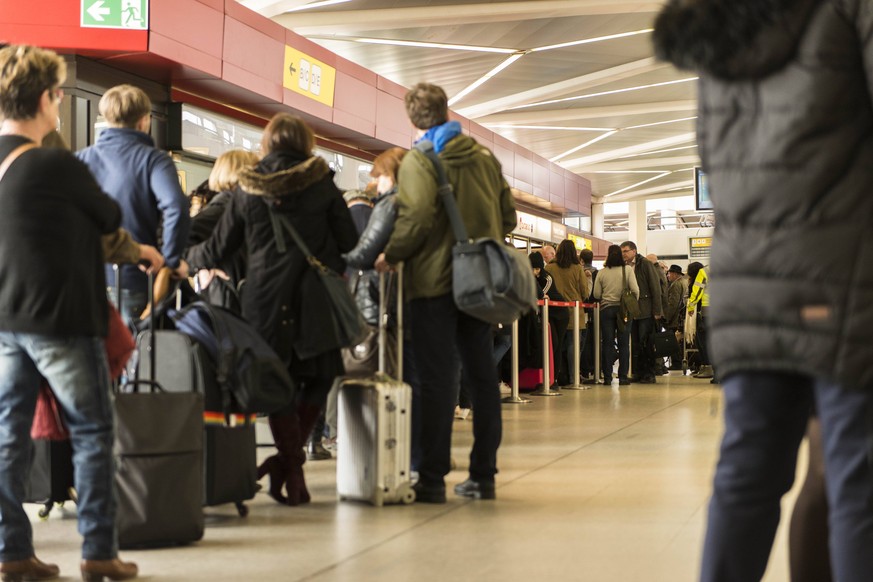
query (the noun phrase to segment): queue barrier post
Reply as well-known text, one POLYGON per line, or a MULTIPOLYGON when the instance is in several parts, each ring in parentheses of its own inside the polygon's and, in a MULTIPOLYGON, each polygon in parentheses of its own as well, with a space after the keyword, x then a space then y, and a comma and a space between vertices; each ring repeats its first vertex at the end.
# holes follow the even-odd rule
POLYGON ((601 338, 601 319, 600 304, 598 302, 593 310, 594 320, 594 333, 595 337, 594 352, 594 383, 601 383, 602 362, 601 347, 602 349, 601 338))
POLYGON ((566 390, 588 390, 591 386, 580 385, 579 381, 581 364, 580 360, 581 354, 581 347, 579 338, 580 334, 580 301, 573 301, 573 340, 574 352, 572 374, 572 383, 562 388, 566 390))
POLYGON ((518 319, 512 323, 511 348, 511 395, 506 397, 502 398, 502 402, 508 404, 524 404, 531 403, 532 400, 520 397, 519 392, 519 355, 518 344, 519 324, 518 319))
POLYGON ((542 368, 543 374, 542 388, 532 393, 532 395, 541 396, 563 396, 560 392, 550 390, 550 379, 551 373, 550 356, 551 338, 549 322, 549 299, 546 295, 542 302, 543 309, 542 314, 542 326, 543 364, 542 368))

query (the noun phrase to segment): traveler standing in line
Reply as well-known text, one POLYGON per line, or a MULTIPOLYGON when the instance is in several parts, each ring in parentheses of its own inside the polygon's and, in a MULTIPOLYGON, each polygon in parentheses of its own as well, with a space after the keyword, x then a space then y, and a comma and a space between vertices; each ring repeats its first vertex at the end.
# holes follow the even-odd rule
POLYGON ((696 339, 699 351, 700 368, 692 377, 704 379, 713 378, 714 373, 710 358, 708 332, 710 297, 708 289, 708 277, 705 267, 699 262, 694 262, 688 265, 688 274, 691 285, 688 290, 687 309, 687 316, 696 318, 696 339))
POLYGON ((684 323, 686 290, 683 271, 680 266, 675 264, 670 266, 666 276, 669 282, 665 307, 664 325, 668 330, 675 331, 680 329, 684 323))
MULTIPOLYGON (((595 369, 594 362, 594 341, 596 340, 593 327, 593 308, 585 308, 587 319, 586 339, 582 354, 583 354, 581 367, 582 381, 588 383, 596 382, 599 378, 594 378, 594 373, 595 369)), ((585 248, 580 251, 579 256, 581 262, 587 278, 590 292, 585 302, 594 302, 593 291, 598 269, 593 266, 594 253, 591 249, 585 248)))
POLYGON ((841 582, 869 582, 873 573, 873 466, 870 447, 873 440, 873 337, 870 266, 873 249, 870 227, 873 209, 873 10, 867 0, 793 0, 774 2, 755 0, 671 0, 659 16, 654 37, 657 53, 679 67, 699 72, 698 142, 704 170, 708 176, 717 225, 712 246, 709 326, 711 355, 723 387, 725 430, 710 504, 701 580, 761 580, 780 519, 780 501, 794 481, 797 453, 813 405, 821 424, 829 514, 832 577, 841 582))
POLYGON ((305 269, 310 268, 302 252, 278 224, 273 224, 273 212, 290 221, 316 258, 337 273, 342 273, 346 266, 340 254, 353 248, 357 240, 354 224, 341 193, 333 182, 333 173, 323 158, 312 155, 315 139, 311 130, 298 116, 280 112, 272 118, 265 128, 261 144, 264 157, 254 168, 243 170, 239 176, 239 187, 232 193, 226 209, 212 235, 207 241, 188 250, 187 259, 196 268, 212 268, 234 256, 244 245, 247 250, 246 283, 248 290, 242 297, 242 314, 255 327, 285 362, 298 387, 298 402, 285 410, 269 415, 269 424, 279 453, 268 458, 258 469, 258 476, 270 475, 269 493, 277 502, 297 505, 311 501, 304 479, 303 466, 306 459, 303 447, 324 406, 334 378, 344 372, 339 348, 304 360, 297 356, 293 346, 297 338, 323 333, 321 329, 301 328, 301 283, 305 269), (287 250, 281 252, 278 240, 283 240, 287 250))
POLYGON ((555 259, 556 255, 556 251, 555 247, 550 244, 544 244, 540 251, 544 259, 545 264, 547 265, 555 259))
POLYGON ((639 299, 640 315, 635 321, 632 332, 633 344, 632 357, 635 365, 634 370, 635 377, 633 381, 645 384, 655 384, 655 358, 652 341, 656 325, 659 325, 662 317, 662 290, 659 273, 660 269, 644 257, 638 254, 636 244, 631 241, 626 241, 621 244, 621 251, 626 263, 633 268, 639 288, 639 299))
MULTIPOLYGON (((157 247, 161 238, 161 251, 167 266, 176 270, 176 277, 187 278, 188 270, 181 258, 187 243, 189 228, 189 202, 180 186, 176 167, 169 155, 156 147, 149 133, 151 121, 151 101, 142 89, 129 85, 119 85, 108 90, 99 101, 99 109, 109 126, 101 131, 95 144, 78 152, 76 156, 88 166, 101 188, 118 202, 122 209, 122 225, 133 237, 136 242, 157 247)), ((127 319, 138 319, 146 305, 148 294, 148 277, 133 265, 123 265, 121 270, 122 315, 127 319)), ((114 275, 111 265, 107 265, 105 272, 111 298, 115 296, 114 275)))
POLYGON ((617 358, 619 362, 618 379, 620 385, 630 385, 628 375, 630 360, 630 338, 635 322, 630 320, 622 327, 619 321, 619 303, 625 284, 638 299, 640 292, 634 270, 626 266, 621 247, 615 245, 610 245, 604 267, 598 271, 598 276, 595 282, 593 296, 600 301, 604 384, 609 385, 612 381, 613 368, 617 358), (619 347, 616 353, 616 341, 619 347))
MULTIPOLYGON (((403 160, 399 171, 397 202, 398 212, 394 231, 384 252, 376 262, 376 269, 384 271, 405 260, 405 283, 411 307, 414 353, 422 388, 422 458, 419 468, 420 480, 415 485, 418 502, 446 503, 444 476, 449 472, 453 415, 457 395, 458 355, 471 393, 474 410, 474 444, 470 459, 470 478, 454 488, 457 495, 479 498, 494 498, 498 448, 501 438, 501 405, 496 371, 492 363, 493 338, 490 324, 461 313, 455 305, 452 293, 452 249, 455 239, 439 195, 436 171, 430 159, 417 150, 411 150, 403 160)), ((430 140, 441 160, 456 197, 460 214, 471 238, 490 237, 501 239, 516 227, 517 219, 511 191, 502 174, 500 164, 490 151, 462 132, 460 123, 449 120, 446 94, 439 86, 422 83, 412 88, 405 97, 406 110, 421 139, 430 140)))
POLYGON ((30 433, 41 375, 52 385, 72 442, 79 526, 83 538, 81 571, 84 578, 106 576, 115 581, 137 577, 137 565, 118 560, 115 492, 115 470, 112 453, 114 435, 109 379, 104 343, 108 319, 101 236, 116 232, 122 220, 119 206, 103 193, 85 166, 66 150, 36 147, 57 125, 66 65, 54 52, 17 44, 0 49, 0 113, 4 120, 0 129, 0 159, 10 163, 0 183, 0 575, 5 581, 57 579, 59 567, 39 561, 34 555, 32 527, 21 505, 31 462, 30 433), (36 148, 22 153, 22 145, 36 148))
MULTIPOLYGON (((552 277, 558 291, 567 302, 584 301, 589 297, 588 279, 579 260, 574 243, 570 240, 564 240, 558 245, 555 261, 545 265, 545 269, 552 277)), ((575 373, 574 366, 574 350, 572 312, 573 308, 565 308, 569 316, 569 323, 563 339, 564 348, 561 352, 556 354, 556 362, 561 359, 561 365, 557 366, 556 378, 559 374, 558 384, 571 385, 577 381, 571 375, 575 373), (563 361, 565 355, 567 362, 563 361)), ((579 330, 579 343, 580 355, 585 342, 586 313, 580 307, 579 330)))
MULTIPOLYGON (((187 247, 193 246, 207 240, 211 235, 224 213, 233 191, 238 185, 240 172, 255 165, 258 161, 257 154, 241 149, 233 149, 223 153, 216 159, 208 179, 208 190, 215 193, 198 213, 192 217, 187 247)), ((210 303, 224 307, 236 313, 241 313, 240 297, 241 285, 245 272, 245 253, 244 249, 216 268, 200 270, 196 274, 201 292, 210 303)))

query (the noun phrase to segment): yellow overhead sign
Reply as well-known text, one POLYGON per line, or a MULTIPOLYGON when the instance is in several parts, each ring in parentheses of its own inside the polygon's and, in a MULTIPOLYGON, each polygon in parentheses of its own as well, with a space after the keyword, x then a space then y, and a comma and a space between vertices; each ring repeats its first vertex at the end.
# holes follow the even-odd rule
POLYGON ((336 74, 336 69, 289 46, 285 46, 285 53, 283 86, 290 90, 315 100, 333 108, 336 74))
POLYGON ((577 250, 582 250, 584 249, 593 250, 593 245, 592 240, 587 238, 572 234, 568 234, 567 238, 573 242, 577 250))

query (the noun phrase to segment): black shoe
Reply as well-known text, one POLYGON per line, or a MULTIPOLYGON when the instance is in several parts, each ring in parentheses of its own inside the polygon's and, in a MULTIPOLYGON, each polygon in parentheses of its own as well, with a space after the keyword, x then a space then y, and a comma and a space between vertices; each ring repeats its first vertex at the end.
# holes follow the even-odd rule
POLYGON ((641 378, 637 381, 637 382, 641 384, 655 384, 656 380, 654 376, 646 376, 641 378))
POLYGON ((445 486, 443 485, 427 485, 420 481, 413 485, 413 490, 415 491, 416 495, 415 501, 421 503, 444 504, 447 502, 445 486))
POLYGON ((476 499, 496 499, 495 484, 492 482, 476 481, 472 479, 467 480, 455 486, 454 491, 456 495, 476 499))
POLYGON ((603 382, 604 380, 604 385, 610 385, 612 382, 612 378, 611 376, 609 377, 604 377, 603 382))
POLYGON ((309 441, 306 448, 306 454, 307 460, 312 461, 327 460, 332 458, 332 454, 323 446, 321 442, 309 441))
POLYGON ((624 379, 619 378, 619 385, 629 385, 631 384, 631 380, 626 378, 624 379))

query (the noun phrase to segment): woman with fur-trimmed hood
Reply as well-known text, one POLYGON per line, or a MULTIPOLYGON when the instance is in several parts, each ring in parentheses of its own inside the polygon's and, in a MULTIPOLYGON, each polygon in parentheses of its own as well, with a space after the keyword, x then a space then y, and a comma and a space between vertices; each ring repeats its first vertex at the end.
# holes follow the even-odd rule
POLYGON ((873 337, 873 139, 873 3, 868 0, 670 0, 657 19, 654 41, 658 56, 699 74, 698 145, 711 190, 717 220, 711 260, 711 356, 723 382, 725 402, 725 435, 715 476, 701 580, 761 580, 780 517, 779 501, 793 483, 797 452, 812 406, 821 420, 825 459, 833 575, 840 582, 869 581, 873 572, 873 337))
POLYGON ((357 232, 341 193, 332 180, 333 172, 322 158, 313 155, 314 140, 313 131, 299 118, 286 112, 274 116, 265 128, 261 144, 264 157, 255 167, 239 174, 239 186, 232 194, 225 211, 210 239, 188 251, 187 259, 194 268, 211 268, 230 258, 241 246, 247 248, 246 291, 242 299, 243 316, 256 328, 286 362, 292 376, 298 384, 298 406, 269 416, 269 420, 278 452, 258 468, 259 478, 269 473, 271 481, 269 492, 278 502, 296 505, 310 501, 303 476, 304 444, 321 412, 334 378, 344 373, 339 349, 303 360, 294 351, 296 340, 325 334, 330 326, 302 326, 301 307, 301 282, 304 270, 310 268, 303 255, 280 226, 286 252, 279 248, 271 212, 281 215, 291 223, 317 259, 336 272, 342 273, 346 267, 341 254, 350 251, 357 243, 357 232), (287 497, 281 492, 285 484, 287 497))

